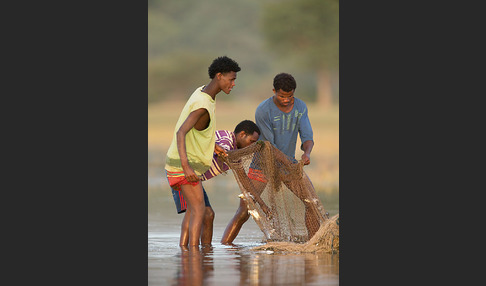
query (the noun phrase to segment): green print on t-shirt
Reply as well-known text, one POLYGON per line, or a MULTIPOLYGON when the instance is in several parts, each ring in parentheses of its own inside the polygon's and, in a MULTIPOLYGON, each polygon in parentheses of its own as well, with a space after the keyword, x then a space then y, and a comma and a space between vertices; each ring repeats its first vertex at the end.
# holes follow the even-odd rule
POLYGON ((294 113, 295 114, 288 113, 290 114, 282 114, 278 116, 275 116, 273 120, 273 128, 276 132, 277 130, 281 131, 278 133, 282 134, 287 131, 289 131, 293 132, 298 125, 302 116, 303 116, 303 113, 299 113, 296 109, 294 113))

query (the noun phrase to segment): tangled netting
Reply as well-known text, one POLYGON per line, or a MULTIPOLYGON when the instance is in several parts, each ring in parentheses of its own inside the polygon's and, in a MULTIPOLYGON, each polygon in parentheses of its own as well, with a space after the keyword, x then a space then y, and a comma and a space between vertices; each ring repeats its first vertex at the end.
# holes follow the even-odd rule
POLYGON ((254 250, 262 250, 280 252, 314 252, 339 253, 339 214, 336 214, 324 223, 310 240, 304 243, 282 242, 269 242, 263 245, 252 248, 254 250))
POLYGON ((336 237, 338 246, 338 224, 335 216, 331 220, 320 201, 310 180, 303 169, 303 163, 291 159, 267 141, 258 141, 245 148, 229 151, 225 161, 230 166, 242 192, 240 196, 247 204, 249 212, 264 234, 267 243, 283 242, 292 243, 302 248, 304 243, 308 243, 324 245, 323 240, 331 240, 329 249, 336 249, 336 237))

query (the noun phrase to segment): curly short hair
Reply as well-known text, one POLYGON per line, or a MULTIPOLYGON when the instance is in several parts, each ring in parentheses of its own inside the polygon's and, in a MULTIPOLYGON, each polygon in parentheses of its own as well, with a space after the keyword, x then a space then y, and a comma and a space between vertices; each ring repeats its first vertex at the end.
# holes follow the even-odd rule
POLYGON ((261 134, 260 131, 259 127, 252 121, 250 120, 242 120, 235 128, 234 133, 236 134, 242 131, 243 131, 247 134, 251 135, 255 132, 256 132, 260 135, 261 134))
POLYGON ((278 73, 274 78, 273 84, 275 91, 281 90, 287 92, 289 92, 296 89, 296 82, 293 76, 287 73, 278 73))
POLYGON ((222 56, 213 60, 212 64, 209 66, 208 71, 210 79, 213 79, 217 73, 225 73, 233 71, 238 73, 241 69, 236 61, 235 61, 231 59, 226 56, 222 56))

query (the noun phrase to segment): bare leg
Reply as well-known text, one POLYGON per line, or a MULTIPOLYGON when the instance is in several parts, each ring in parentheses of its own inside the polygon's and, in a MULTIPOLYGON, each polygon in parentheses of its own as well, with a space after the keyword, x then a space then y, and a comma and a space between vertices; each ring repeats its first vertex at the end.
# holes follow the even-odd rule
POLYGON ((190 211, 191 210, 187 209, 184 215, 184 217, 181 225, 180 244, 178 245, 182 246, 186 246, 187 247, 189 240, 189 227, 190 215, 190 211))
POLYGON ((194 186, 187 184, 181 186, 183 196, 187 202, 187 211, 190 212, 189 223, 189 246, 199 245, 205 209, 204 199, 202 185, 200 183, 194 186))
POLYGON ((213 234, 213 225, 215 214, 212 208, 207 206, 206 208, 205 206, 205 212, 203 222, 203 226, 201 234, 201 245, 211 245, 213 234))
POLYGON ((221 241, 222 244, 231 244, 234 240, 238 234, 242 226, 248 219, 250 215, 249 215, 246 203, 243 199, 240 198, 240 204, 238 209, 236 213, 232 219, 230 221, 227 226, 225 230, 222 238, 221 241))

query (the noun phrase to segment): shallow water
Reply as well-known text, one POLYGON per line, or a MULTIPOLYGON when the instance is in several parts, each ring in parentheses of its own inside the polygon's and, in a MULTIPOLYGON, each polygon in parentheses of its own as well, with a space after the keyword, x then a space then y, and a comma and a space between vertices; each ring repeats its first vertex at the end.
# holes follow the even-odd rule
MULTIPOLYGON (((148 217, 148 285, 339 285, 339 254, 328 254, 276 253, 269 251, 254 251, 250 249, 263 244, 263 234, 255 222, 250 218, 243 226, 233 245, 229 246, 220 244, 221 237, 227 224, 234 214, 239 204, 239 191, 235 181, 231 176, 219 176, 203 184, 208 194, 212 206, 216 214, 215 218, 212 245, 207 247, 185 248, 178 247, 180 227, 183 215, 177 215, 170 190, 164 180, 149 176, 148 217)), ((338 213, 338 194, 326 194, 318 193, 322 203, 331 216, 338 213)))

